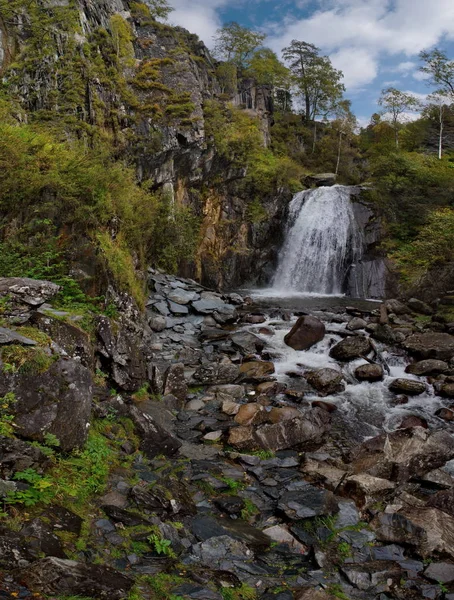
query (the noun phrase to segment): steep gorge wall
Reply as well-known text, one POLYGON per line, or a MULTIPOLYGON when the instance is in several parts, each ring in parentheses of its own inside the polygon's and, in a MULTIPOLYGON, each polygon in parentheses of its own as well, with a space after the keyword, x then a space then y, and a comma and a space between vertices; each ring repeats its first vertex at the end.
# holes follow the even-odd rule
MULTIPOLYGON (((244 185, 246 170, 220 156, 210 137, 206 135, 206 101, 220 101, 220 88, 216 75, 216 65, 203 43, 184 29, 170 27, 151 20, 136 10, 128 0, 39 0, 33 10, 27 8, 22 0, 0 3, 0 66, 11 96, 23 110, 22 119, 51 119, 58 114, 67 122, 71 134, 79 137, 106 136, 112 141, 118 155, 135 164, 139 181, 164 192, 178 205, 191 207, 201 221, 201 237, 196 260, 181 265, 181 271, 211 286, 232 287, 255 281, 275 262, 282 215, 290 195, 286 190, 278 189, 258 200, 265 211, 260 219, 251 218, 249 208, 251 199, 244 185), (114 37, 117 57, 109 55, 107 40, 114 37), (36 39, 44 15, 42 40, 36 39)), ((269 90, 255 87, 251 81, 231 100, 259 121, 265 144, 269 142, 269 130, 272 108, 269 90)))

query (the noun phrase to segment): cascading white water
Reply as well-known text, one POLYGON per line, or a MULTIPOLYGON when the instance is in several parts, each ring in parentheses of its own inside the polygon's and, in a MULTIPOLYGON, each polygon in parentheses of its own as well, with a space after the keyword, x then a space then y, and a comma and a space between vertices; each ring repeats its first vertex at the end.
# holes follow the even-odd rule
POLYGON ((360 258, 363 245, 362 235, 356 222, 351 201, 351 188, 337 185, 330 187, 324 187, 297 193, 290 205, 290 219, 285 243, 280 255, 279 266, 273 282, 273 289, 278 290, 318 294, 340 294, 349 267, 360 258))

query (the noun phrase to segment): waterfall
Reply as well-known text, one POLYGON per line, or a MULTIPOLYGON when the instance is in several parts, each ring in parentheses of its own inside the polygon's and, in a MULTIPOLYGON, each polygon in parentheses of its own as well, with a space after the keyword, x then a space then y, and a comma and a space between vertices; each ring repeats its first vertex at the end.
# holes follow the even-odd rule
POLYGON ((285 243, 280 255, 279 264, 273 283, 273 288, 284 292, 293 291, 301 293, 326 294, 341 294, 344 290, 349 269, 362 256, 363 238, 356 221, 351 200, 351 188, 337 185, 332 187, 322 187, 296 194, 290 205, 290 214, 285 243))

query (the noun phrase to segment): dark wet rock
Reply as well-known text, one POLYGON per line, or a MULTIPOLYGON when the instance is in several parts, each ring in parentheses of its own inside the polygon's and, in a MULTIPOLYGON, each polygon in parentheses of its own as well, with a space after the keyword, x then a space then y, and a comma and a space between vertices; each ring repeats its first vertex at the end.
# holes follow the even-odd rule
POLYGON ((427 503, 428 507, 436 508, 454 517, 454 489, 450 489, 448 490, 443 490, 437 493, 430 497, 427 503))
POLYGON ((51 526, 37 518, 25 524, 20 533, 27 541, 28 549, 37 558, 43 555, 61 558, 66 558, 60 538, 55 534, 51 526))
POLYGON ((395 380, 390 384, 389 389, 394 392, 398 393, 402 393, 408 395, 419 395, 427 391, 426 385, 422 382, 417 381, 403 378, 400 378, 395 380))
POLYGON ((188 490, 184 483, 172 478, 168 478, 159 481, 155 484, 151 486, 142 486, 139 484, 130 489, 130 498, 136 503, 139 508, 160 514, 177 515, 181 516, 188 515, 193 515, 197 512, 195 506, 188 490))
POLYGON ((347 329, 350 331, 355 331, 363 329, 365 329, 367 325, 367 321, 364 320, 364 319, 357 317, 352 318, 347 325, 347 329))
POLYGON ((401 510, 399 514, 401 514, 416 527, 422 528, 423 533, 419 535, 418 542, 419 551, 423 557, 433 556, 434 552, 454 558, 454 518, 446 513, 434 508, 410 507, 401 510))
POLYGON ((104 316, 97 317, 96 328, 96 332, 98 340, 98 351, 103 358, 103 362, 113 380, 120 389, 133 392, 140 388, 147 379, 147 369, 145 357, 145 353, 140 342, 138 344, 138 335, 128 331, 124 327, 104 316))
POLYGON ((257 387, 257 391, 260 395, 264 394, 270 397, 273 397, 285 391, 286 385, 276 381, 271 381, 267 382, 260 383, 257 387))
POLYGON ((424 572, 424 576, 431 580, 444 584, 448 584, 454 582, 454 564, 445 562, 432 562, 427 568, 424 572))
POLYGON ((275 372, 275 368, 273 362, 257 361, 250 361, 242 364, 240 368, 240 374, 242 381, 255 383, 259 383, 264 380, 266 380, 275 372))
POLYGON ((65 560, 53 557, 49 557, 37 561, 20 571, 20 579, 33 591, 51 595, 56 594, 67 596, 88 596, 103 600, 121 600, 126 597, 133 585, 133 580, 109 567, 100 565, 81 563, 71 560, 65 560))
POLYGON ((434 311, 429 305, 420 300, 415 298, 410 298, 412 299, 408 300, 407 304, 411 310, 417 313, 425 315, 431 315, 435 312, 434 311))
POLYGON ((259 530, 248 523, 239 519, 234 520, 230 519, 219 519, 213 516, 205 515, 198 515, 191 520, 191 530, 198 540, 203 542, 212 538, 217 538, 221 536, 227 536, 239 540, 255 550, 263 550, 269 547, 271 543, 271 539, 259 530))
POLYGON ((381 592, 391 591, 394 585, 398 584, 402 575, 402 570, 399 565, 394 562, 377 561, 379 562, 371 562, 364 564, 348 565, 344 565, 341 570, 350 583, 360 590, 366 592, 374 590, 374 593, 381 592))
POLYGON ((446 408, 442 408, 438 410, 437 410, 435 414, 440 418, 444 420, 449 422, 454 421, 454 410, 446 408))
POLYGON ((378 324, 374 329, 371 335, 375 339, 385 344, 394 345, 398 343, 403 341, 404 337, 397 332, 388 324, 378 324))
POLYGON ((58 318, 53 317, 48 315, 44 312, 35 312, 31 318, 31 323, 41 331, 47 334, 59 347, 63 349, 68 356, 73 359, 80 360, 81 364, 93 370, 94 364, 94 351, 89 334, 73 324, 58 318))
POLYGON ((332 492, 317 488, 304 481, 300 481, 290 486, 290 491, 285 491, 281 496, 278 503, 278 509, 284 513, 290 520, 297 520, 311 518, 319 516, 327 516, 338 512, 338 505, 332 492))
POLYGON ((31 554, 25 539, 20 533, 7 529, 6 527, 0 526, 0 567, 8 570, 21 567, 25 567, 34 558, 31 554))
POLYGON ((32 469, 41 475, 50 464, 50 459, 38 448, 18 439, 6 437, 0 437, 0 473, 2 478, 12 479, 15 473, 24 471, 28 469, 32 469))
POLYGON ((287 420, 277 424, 268 425, 264 425, 258 428, 254 436, 259 447, 274 451, 292 448, 308 448, 316 446, 320 444, 329 428, 331 420, 329 414, 325 411, 318 408, 314 408, 297 419, 287 420))
POLYGON ((375 532, 378 540, 389 543, 403 544, 407 546, 417 547, 423 542, 426 537, 425 530, 414 523, 399 513, 384 513, 379 515, 371 522, 371 526, 375 532))
POLYGON ((419 376, 436 375, 445 373, 449 370, 449 366, 446 362, 434 359, 428 359, 413 363, 407 366, 405 370, 408 373, 419 376))
POLYGON ((238 378, 240 374, 239 366, 229 363, 211 363, 209 364, 204 364, 196 370, 193 376, 194 380, 199 383, 205 385, 230 384, 234 383, 238 378))
POLYGON ((82 518, 71 511, 61 506, 56 505, 52 505, 44 511, 40 516, 49 522, 54 531, 64 531, 80 535, 83 522, 82 518))
POLYGON ((417 427, 421 427, 427 429, 428 429, 428 425, 427 421, 423 418, 419 416, 415 415, 409 415, 404 418, 399 426, 399 429, 409 429, 417 427))
POLYGON ((409 353, 422 360, 427 359, 435 359, 444 361, 448 361, 454 357, 454 336, 446 333, 419 333, 411 336, 404 341, 403 346, 409 353))
POLYGON ((326 411, 326 412, 331 413, 335 412, 337 410, 337 406, 333 403, 331 403, 323 401, 313 401, 310 405, 314 408, 319 408, 326 411))
POLYGON ((448 398, 454 398, 454 383, 442 383, 441 385, 437 386, 436 385, 436 389, 437 395, 448 398))
POLYGON ((404 315, 410 312, 409 308, 402 302, 396 299, 390 299, 385 302, 385 306, 388 312, 388 313, 392 313, 398 315, 404 315))
POLYGON ((353 336, 355 337, 350 337, 343 340, 330 349, 330 356, 336 360, 346 362, 365 356, 371 351, 372 347, 369 338, 362 336, 353 336))
POLYGON ((323 339, 325 334, 325 325, 320 320, 315 317, 309 316, 302 316, 297 321, 290 332, 285 336, 284 340, 286 344, 296 350, 304 350, 308 349, 323 339))
POLYGON ((91 372, 77 361, 60 359, 52 364, 46 372, 38 374, 13 374, 3 375, 0 381, 0 396, 4 396, 8 392, 14 393, 17 401, 14 406, 16 430, 21 437, 42 442, 46 433, 53 434, 59 439, 61 450, 68 451, 83 446, 87 438, 92 402, 93 388, 91 372))
POLYGON ((214 499, 213 502, 221 511, 231 515, 236 515, 240 513, 245 508, 245 503, 243 499, 237 496, 221 496, 214 499))
POLYGON ((304 376, 308 383, 318 391, 321 396, 331 395, 344 390, 343 375, 337 370, 328 368, 324 368, 315 371, 307 372, 304 376))
POLYGON ((178 451, 181 446, 181 442, 164 429, 151 415, 146 414, 137 407, 133 405, 126 405, 119 397, 109 403, 121 415, 131 419, 134 425, 135 431, 140 440, 140 448, 145 455, 151 459, 159 455, 172 456, 178 451))
POLYGON ((242 319, 243 322, 247 323, 256 324, 260 324, 265 323, 267 319, 266 315, 259 313, 250 313, 252 314, 245 315, 242 319))
POLYGON ((373 476, 399 482, 407 481, 412 478, 422 476, 426 473, 442 466, 454 457, 454 440, 450 434, 444 431, 430 431, 419 427, 413 429, 399 430, 388 434, 384 433, 363 443, 354 451, 353 468, 357 473, 367 473, 373 476))
POLYGON ((231 336, 232 344, 245 354, 253 354, 258 353, 262 351, 265 345, 263 341, 257 336, 252 333, 244 331, 239 332, 235 333, 231 336))
POLYGON ((176 397, 179 403, 179 407, 182 408, 186 400, 188 392, 188 387, 185 378, 185 371, 183 363, 178 363, 170 366, 165 374, 165 381, 162 394, 167 395, 171 394, 176 397))
POLYGON ((355 371, 355 375, 358 380, 363 381, 368 381, 373 382, 382 380, 384 376, 384 370, 382 366, 378 364, 366 364, 358 367, 355 371))
POLYGON ((366 473, 361 473, 349 477, 342 483, 342 494, 354 500, 361 507, 374 503, 388 496, 394 491, 396 484, 388 480, 370 475, 366 473))

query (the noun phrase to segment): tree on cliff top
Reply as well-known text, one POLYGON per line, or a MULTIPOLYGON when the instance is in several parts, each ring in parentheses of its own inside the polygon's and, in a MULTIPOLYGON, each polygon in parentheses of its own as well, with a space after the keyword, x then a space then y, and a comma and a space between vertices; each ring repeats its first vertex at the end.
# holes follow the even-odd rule
POLYGON ((399 129, 402 119, 406 112, 418 110, 420 107, 420 103, 416 97, 412 95, 392 87, 383 90, 377 104, 383 107, 385 116, 387 114, 394 130, 396 148, 399 148, 399 129))
POLYGON ((247 28, 243 27, 236 22, 231 22, 218 29, 214 37, 215 43, 214 54, 220 60, 226 61, 235 64, 238 70, 246 69, 254 52, 261 46, 266 36, 247 28))
POLYGON ((289 47, 283 49, 283 56, 288 63, 293 75, 294 84, 303 101, 305 121, 313 121, 319 116, 326 116, 342 98, 345 88, 342 83, 343 73, 332 66, 329 57, 320 55, 320 49, 314 45, 303 41, 293 40, 289 47))

